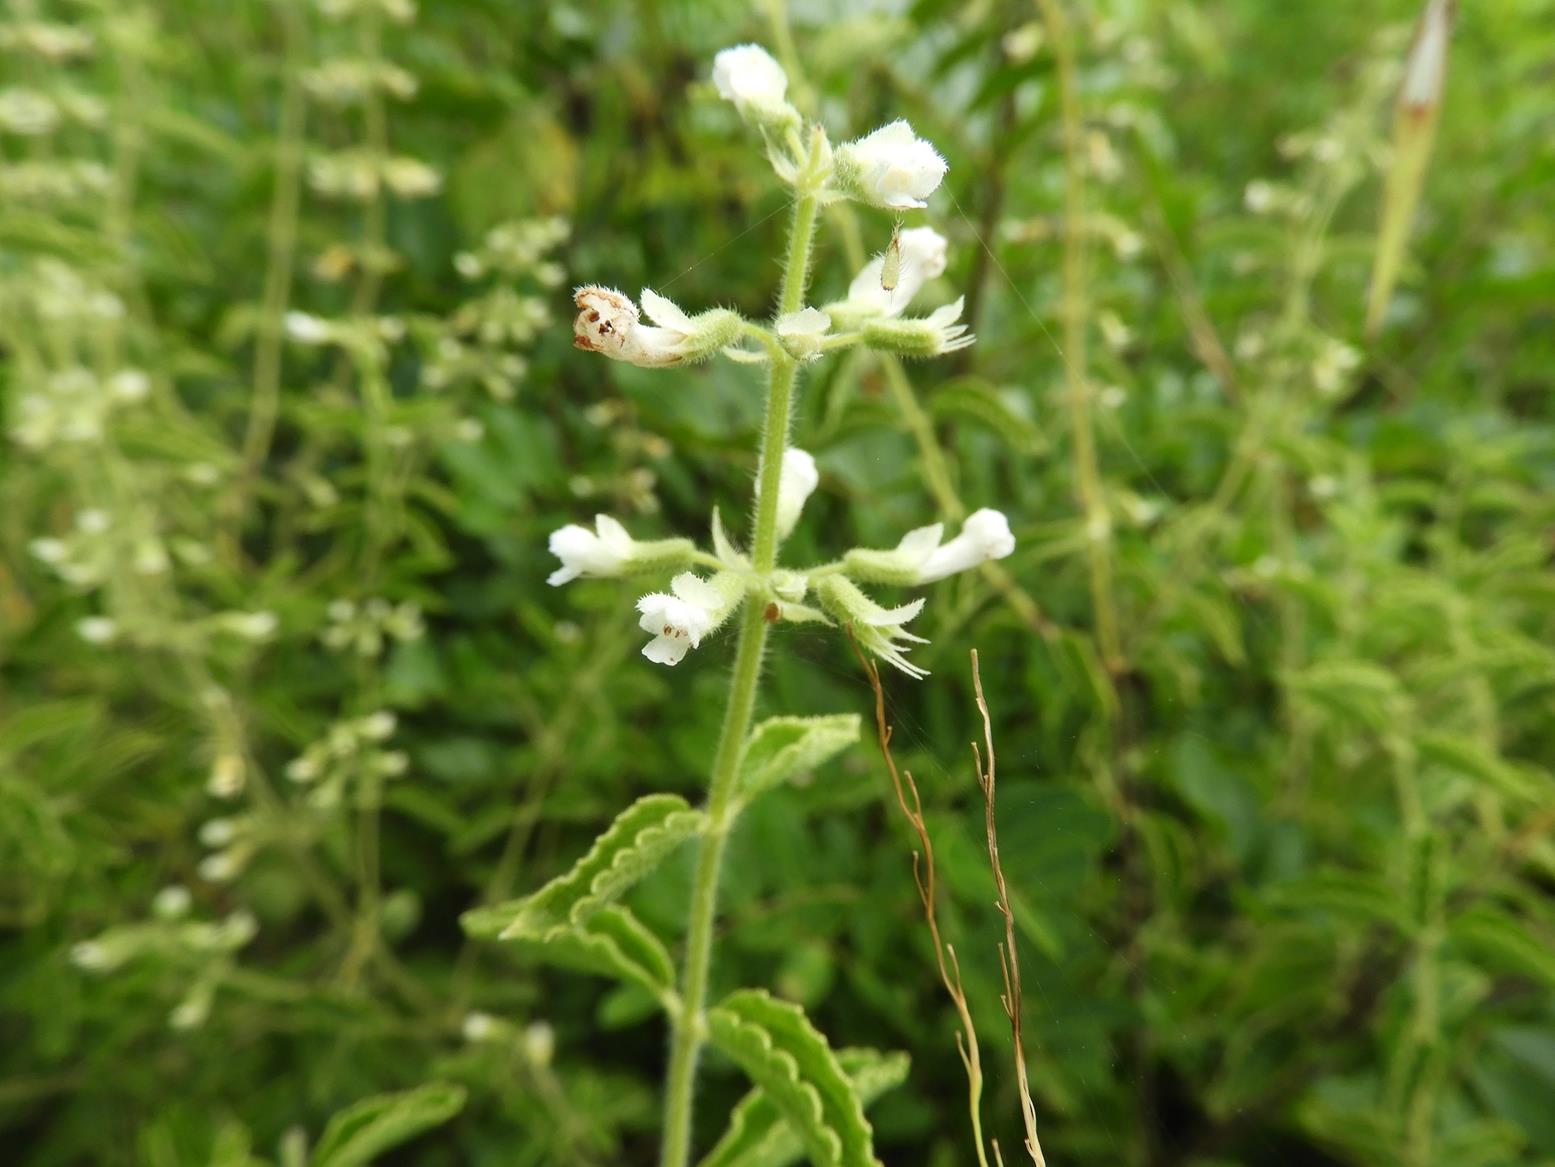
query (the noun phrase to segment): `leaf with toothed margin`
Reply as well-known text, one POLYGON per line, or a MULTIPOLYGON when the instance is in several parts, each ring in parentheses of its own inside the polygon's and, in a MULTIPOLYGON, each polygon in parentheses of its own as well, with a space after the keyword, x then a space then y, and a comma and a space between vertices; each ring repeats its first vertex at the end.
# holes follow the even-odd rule
POLYGON ((670 955, 659 938, 626 909, 618 905, 609 905, 594 912, 579 924, 557 926, 541 934, 516 936, 513 941, 542 959, 561 967, 615 978, 644 987, 662 1004, 669 1006, 676 1000, 674 968, 670 955))
POLYGON ((767 719, 755 728, 748 739, 741 759, 739 785, 740 799, 747 801, 802 772, 815 768, 859 740, 860 718, 856 713, 810 717, 788 716, 767 719))
POLYGON ((872 1133, 859 1096, 824 1037, 811 1024, 801 1008, 758 990, 741 990, 731 994, 706 1014, 710 1040, 744 1070, 790 1125, 814 1167, 881 1167, 873 1152, 872 1133))
MULTIPOLYGON (((804 1147, 795 1129, 764 1090, 758 1086, 747 1094, 733 1109, 727 1131, 715 1147, 701 1161, 698 1167, 787 1167, 804 1155, 804 1147)), ((863 1105, 867 1106, 883 1093, 896 1087, 906 1078, 910 1061, 906 1053, 883 1053, 870 1049, 842 1049, 837 1052, 837 1061, 863 1105)))
POLYGON ((463 1107, 467 1092, 463 1086, 447 1083, 430 1083, 408 1091, 379 1095, 362 1100, 335 1114, 328 1123, 312 1156, 314 1167, 364 1167, 384 1152, 449 1119, 463 1107))
POLYGON ((558 927, 579 926, 655 869, 672 851, 704 830, 706 815, 675 794, 654 794, 643 797, 623 811, 570 870, 528 897, 466 912, 460 919, 466 933, 478 938, 541 939, 558 927))

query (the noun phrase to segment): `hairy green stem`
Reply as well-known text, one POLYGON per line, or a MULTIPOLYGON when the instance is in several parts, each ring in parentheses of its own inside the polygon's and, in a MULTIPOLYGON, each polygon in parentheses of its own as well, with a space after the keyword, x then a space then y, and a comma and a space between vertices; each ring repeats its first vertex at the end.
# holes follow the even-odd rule
MULTIPOLYGON (((750 600, 744 608, 728 702, 717 747, 706 806, 708 825, 700 843, 693 882, 686 950, 680 988, 681 1007, 674 1017, 666 1085, 661 1167, 685 1167, 690 1157, 696 1067, 706 1036, 704 1014, 722 858, 733 819, 732 808, 740 757, 753 718, 767 629, 763 604, 750 600)), ((757 573, 768 573, 775 567, 778 542, 777 507, 783 456, 787 443, 797 363, 785 354, 772 355, 755 504, 752 562, 757 573)), ((801 193, 794 210, 778 312, 779 316, 799 310, 805 294, 818 205, 814 193, 801 193)))

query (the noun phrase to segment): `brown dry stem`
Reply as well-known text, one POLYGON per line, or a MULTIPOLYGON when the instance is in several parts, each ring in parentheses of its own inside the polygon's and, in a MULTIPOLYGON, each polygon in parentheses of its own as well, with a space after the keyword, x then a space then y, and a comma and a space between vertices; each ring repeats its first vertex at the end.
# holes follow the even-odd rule
POLYGON ((899 770, 889 749, 893 730, 886 720, 884 694, 876 665, 860 650, 849 624, 846 629, 854 653, 869 679, 874 695, 874 714, 880 750, 888 772, 899 808, 917 837, 917 848, 913 853, 913 877, 933 946, 939 976, 959 1018, 960 1028, 955 1041, 969 1081, 968 1108, 980 1167, 988 1167, 981 1124, 980 1105, 983 1085, 979 1049, 953 946, 941 939, 936 910, 936 876, 932 843, 924 820, 919 792, 909 771, 899 770))
POLYGON ((996 759, 989 712, 981 681, 976 648, 970 652, 974 691, 983 726, 983 751, 974 740, 971 749, 984 802, 986 839, 991 870, 996 888, 996 905, 1004 920, 1005 938, 999 950, 1005 988, 1001 1001, 1011 1026, 1013 1051, 1025 1136, 1025 1149, 1036 1167, 1047 1167, 1038 1136, 1025 1059, 1022 1032, 1022 993, 1014 921, 1005 878, 999 856, 995 814, 996 759))

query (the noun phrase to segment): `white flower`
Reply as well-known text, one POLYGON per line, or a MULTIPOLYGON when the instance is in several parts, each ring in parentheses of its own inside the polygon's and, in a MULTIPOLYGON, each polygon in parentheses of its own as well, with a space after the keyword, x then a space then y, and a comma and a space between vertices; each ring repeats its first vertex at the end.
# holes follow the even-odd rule
POLYGON ((493 1036, 498 1027, 497 1019, 491 1015, 483 1012, 469 1012, 464 1018, 461 1029, 465 1040, 472 1043, 482 1042, 493 1036))
POLYGON ((373 741, 384 741, 394 733, 397 723, 396 715, 392 711, 378 710, 361 719, 359 729, 364 737, 373 741))
POLYGON ((985 508, 975 512, 965 520, 961 533, 942 545, 943 524, 937 523, 911 531, 890 551, 856 549, 848 553, 845 560, 849 572, 861 579, 907 586, 931 583, 990 561, 1006 557, 1014 550, 1015 541, 1005 516, 997 510, 985 508))
POLYGON ((315 345, 327 343, 335 334, 335 329, 327 320, 296 310, 287 312, 284 318, 284 329, 289 338, 300 344, 315 345))
POLYGON ((530 1024, 524 1031, 522 1045, 524 1053, 532 1065, 543 1067, 550 1063, 554 1054, 555 1036, 552 1026, 543 1021, 537 1021, 530 1024))
POLYGON ((632 555, 634 541, 618 521, 606 515, 596 515, 596 532, 572 523, 553 532, 549 539, 549 551, 562 561, 562 566, 550 575, 547 582, 553 586, 559 586, 581 576, 600 578, 619 576, 632 555))
POLYGON ((807 307, 795 312, 780 316, 774 324, 778 338, 790 355, 799 360, 812 359, 820 355, 822 342, 831 325, 831 319, 828 314, 814 307, 807 307))
POLYGON ((62 562, 68 555, 68 549, 64 541, 54 537, 40 537, 32 540, 29 545, 29 549, 34 556, 43 562, 50 565, 56 565, 62 562))
POLYGON ((813 456, 797 447, 786 448, 783 456, 777 505, 777 523, 779 538, 786 538, 792 531, 808 498, 818 484, 819 475, 813 456))
POLYGON ((1404 81, 1400 93, 1400 101, 1405 107, 1415 111, 1426 111, 1440 102, 1447 58, 1452 8, 1451 0, 1430 0, 1421 20, 1408 56, 1404 81))
POLYGON ((785 100, 787 77, 779 63, 763 48, 754 44, 745 44, 722 50, 715 56, 712 79, 721 97, 735 104, 742 116, 762 121, 789 120, 793 110, 785 100))
POLYGON ((916 136, 906 120, 897 120, 856 141, 841 146, 837 152, 838 169, 862 201, 889 208, 926 207, 927 197, 937 189, 948 168, 946 161, 930 143, 916 136))
POLYGON ((896 238, 900 261, 896 286, 888 291, 881 286, 885 255, 878 256, 864 265, 850 285, 846 302, 850 310, 859 311, 873 308, 880 316, 893 317, 900 314, 928 281, 942 275, 947 265, 947 240, 932 227, 924 226, 901 231, 896 238))
POLYGON ((246 780, 246 771, 243 760, 239 755, 231 753, 223 753, 216 758, 206 784, 206 791, 214 798, 225 799, 235 798, 242 790, 246 780))
POLYGON ((99 645, 108 643, 116 637, 118 631, 116 623, 110 618, 99 616, 85 617, 77 622, 76 631, 81 638, 89 643, 99 645))
POLYGON ((187 914, 192 904, 192 898, 188 888, 180 884, 173 884, 161 888, 153 899, 152 910, 158 918, 170 920, 179 919, 187 914))
POLYGON ((982 508, 967 518, 959 535, 945 544, 936 547, 919 567, 917 583, 925 583, 936 581, 995 559, 1002 559, 1013 552, 1015 544, 1006 516, 997 510, 982 508))
POLYGON ((144 371, 137 369, 124 369, 113 374, 108 381, 109 392, 120 401, 133 402, 145 399, 151 387, 149 377, 144 371))
POLYGON ((740 318, 732 312, 717 309, 692 317, 666 298, 645 288, 641 293, 643 309, 654 325, 642 325, 638 308, 630 298, 613 289, 590 285, 577 288, 573 299, 579 310, 574 322, 574 346, 642 367, 654 368, 707 359, 737 339, 740 318))
POLYGON ((904 625, 920 613, 925 603, 923 597, 896 608, 884 608, 873 601, 845 576, 825 576, 816 583, 816 593, 824 608, 841 622, 851 627, 854 638, 861 647, 914 678, 926 676, 928 671, 908 662, 905 657, 908 643, 928 643, 925 639, 908 632, 904 625))
POLYGON ((639 627, 654 637, 642 650, 644 656, 656 663, 672 666, 680 661, 690 648, 698 647, 703 637, 721 624, 733 608, 740 584, 737 577, 722 572, 711 581, 703 580, 691 572, 683 572, 671 580, 671 593, 650 593, 640 598, 636 606, 641 615, 639 627))

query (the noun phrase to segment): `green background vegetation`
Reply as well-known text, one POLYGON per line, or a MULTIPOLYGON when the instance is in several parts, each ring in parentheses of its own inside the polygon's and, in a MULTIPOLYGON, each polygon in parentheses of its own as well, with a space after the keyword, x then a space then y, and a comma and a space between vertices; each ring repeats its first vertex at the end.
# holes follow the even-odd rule
MULTIPOLYGON (((603 510, 644 538, 704 532, 710 506, 745 513, 760 400, 758 372, 728 363, 649 373, 571 350, 570 284, 652 285, 687 307, 769 312, 786 205, 757 146, 705 79, 717 48, 774 36, 768 13, 740 3, 430 0, 404 25, 390 3, 10 0, 0 54, 0 724, 0 1138, 10 1162, 184 1165, 284 1160, 355 1100, 436 1081, 468 1089, 459 1114, 395 1154, 406 1164, 651 1163, 665 1032, 646 997, 462 936, 459 913, 563 871, 628 799, 659 789, 699 797, 721 710, 732 640, 723 633, 671 671, 643 662, 629 587, 609 581, 546 588, 548 531, 603 510), (337 61, 392 61, 416 92, 355 97, 337 61), (285 311, 328 321, 329 345, 284 335, 285 311), (35 33, 39 20, 85 35, 75 50, 35 33), (484 1041, 464 1033, 472 1010, 499 1019, 484 1041)), ((1555 382, 1555 8, 1546 0, 1475 0, 1459 14, 1436 153, 1400 288, 1376 343, 1360 338, 1394 92, 1414 3, 1070 2, 1084 120, 1084 350, 1061 354, 1064 164, 1051 47, 1036 7, 999 0, 792 4, 796 96, 842 139, 903 115, 951 161, 925 221, 952 239, 944 291, 966 293, 980 343, 908 371, 963 501, 1008 512, 1020 544, 1005 565, 1040 617, 975 573, 941 586, 918 625, 929 679, 886 678, 899 758, 917 774, 943 875, 942 925, 958 951, 990 1078, 986 1120, 1014 1163, 1018 1122, 976 785, 968 649, 978 647, 999 750, 1002 851, 1019 921, 1032 1087, 1051 1164, 1227 1166, 1555 1163, 1555 589, 1550 572, 1555 382), (1108 531, 1096 540, 1080 504, 1064 358, 1084 360, 1108 531), (1114 659, 1097 648, 1098 610, 1117 623, 1114 659), (1097 594, 1089 570, 1098 547, 1113 577, 1097 594)), ((911 1052, 911 1077, 870 1110, 888 1164, 970 1162, 962 1073, 884 772, 867 742, 750 811, 730 849, 713 987, 764 985, 804 1006, 833 1043, 911 1052)), ((858 353, 808 368, 794 436, 823 470, 790 557, 824 559, 937 518, 918 450, 876 359, 858 353)), ((867 711, 865 681, 834 631, 777 629, 761 714, 867 711)), ((636 913, 668 939, 682 930, 689 854, 633 892, 636 913)), ((707 1061, 698 1117, 706 1147, 745 1084, 716 1056, 707 1061)), ((813 300, 840 296, 852 271, 842 235, 824 225, 813 300)), ((864 248, 884 247, 891 221, 860 214, 864 248)))

